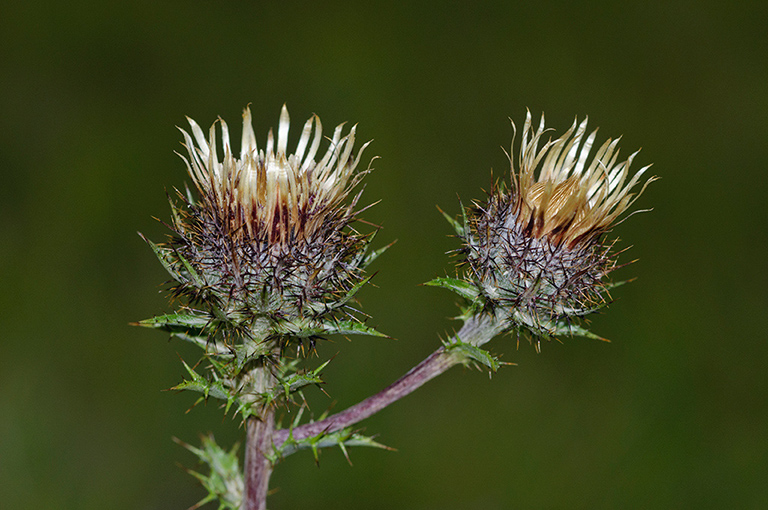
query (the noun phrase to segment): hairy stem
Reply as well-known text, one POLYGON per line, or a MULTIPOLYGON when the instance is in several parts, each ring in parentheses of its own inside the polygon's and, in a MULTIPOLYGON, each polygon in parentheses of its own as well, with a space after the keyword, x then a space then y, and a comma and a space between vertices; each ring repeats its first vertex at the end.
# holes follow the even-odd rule
MULTIPOLYGON (((398 380, 377 394, 370 397, 347 409, 320 421, 306 424, 289 431, 284 429, 276 431, 273 436, 274 445, 278 448, 288 439, 289 433, 297 441, 323 433, 331 433, 352 425, 376 413, 387 406, 414 391, 430 380, 444 372, 454 365, 462 361, 442 346, 398 380)), ((469 318, 455 337, 463 342, 479 346, 487 342, 503 330, 503 326, 495 318, 485 315, 477 315, 469 318)))
MULTIPOLYGON (((425 383, 445 371, 457 362, 454 358, 446 353, 442 347, 436 351, 398 380, 377 394, 370 397, 347 409, 320 421, 307 424, 292 430, 293 437, 296 441, 323 433, 332 433, 363 420, 417 389, 425 383)), ((288 431, 284 429, 276 432, 274 436, 275 445, 279 448, 288 437, 288 431)))
MULTIPOLYGON (((243 502, 241 506, 241 510, 266 510, 266 502, 269 486, 269 480, 274 466, 268 458, 273 446, 275 428, 273 407, 267 406, 262 411, 259 417, 249 417, 247 424, 244 479, 245 485, 245 492, 243 502)), ((267 368, 261 367, 255 369, 252 373, 256 390, 262 392, 274 384, 267 368)))
POLYGON ((266 410, 261 419, 250 417, 247 426, 247 434, 245 468, 245 493, 242 510, 266 510, 266 501, 271 473, 273 466, 266 456, 271 450, 274 427, 274 412, 271 408, 266 410))

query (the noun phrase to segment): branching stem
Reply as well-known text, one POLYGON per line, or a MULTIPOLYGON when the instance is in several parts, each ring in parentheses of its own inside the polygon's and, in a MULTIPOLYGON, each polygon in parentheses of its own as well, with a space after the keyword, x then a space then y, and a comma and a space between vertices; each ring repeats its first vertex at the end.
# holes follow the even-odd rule
MULTIPOLYGON (((273 448, 279 449, 291 433, 294 440, 299 440, 325 433, 332 433, 355 424, 371 416, 394 402, 416 390, 430 380, 441 374, 456 364, 461 363, 464 359, 442 346, 398 380, 380 392, 347 409, 320 421, 306 424, 291 430, 275 430, 274 421, 274 411, 270 408, 266 409, 260 419, 252 418, 248 421, 245 473, 245 498, 242 510, 265 510, 268 485, 273 466, 266 456, 273 448)), ((454 339, 477 346, 483 345, 504 329, 500 321, 489 315, 477 315, 468 318, 459 332, 455 334, 454 339)))
MULTIPOLYGON (((414 391, 428 381, 444 372, 458 361, 445 351, 444 347, 441 347, 402 377, 379 393, 370 397, 347 409, 318 422, 309 423, 292 430, 293 438, 297 441, 324 433, 332 433, 354 424, 376 413, 396 401, 414 391)), ((276 432, 274 436, 274 443, 279 448, 288 437, 289 430, 283 429, 276 432)))
MULTIPOLYGON (((462 362, 461 358, 447 351, 445 347, 440 347, 402 377, 379 393, 370 397, 347 409, 320 421, 306 424, 296 428, 291 431, 284 429, 275 432, 273 438, 274 444, 278 449, 288 438, 290 433, 296 442, 323 433, 332 433, 359 422, 371 416, 396 401, 414 391, 430 380, 444 372, 456 364, 462 362)), ((455 337, 463 342, 479 346, 487 342, 503 330, 503 326, 492 317, 485 315, 471 316, 455 337)))

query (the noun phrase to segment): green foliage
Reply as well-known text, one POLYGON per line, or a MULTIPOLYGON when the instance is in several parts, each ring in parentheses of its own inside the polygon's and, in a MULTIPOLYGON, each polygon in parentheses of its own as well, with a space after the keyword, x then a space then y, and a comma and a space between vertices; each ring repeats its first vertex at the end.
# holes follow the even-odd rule
POLYGON ((268 405, 278 402, 282 399, 285 403, 295 404, 292 395, 299 393, 307 386, 315 386, 320 388, 324 381, 322 380, 321 373, 330 362, 330 360, 323 363, 318 367, 313 370, 299 368, 300 359, 287 360, 285 359, 278 364, 276 368, 278 372, 275 376, 277 383, 262 394, 263 404, 268 405))
MULTIPOLYGON (((346 459, 351 463, 347 448, 362 446, 390 450, 394 450, 376 441, 372 437, 363 435, 349 426, 340 430, 332 432, 325 432, 299 440, 295 439, 290 432, 284 444, 274 448, 270 460, 275 463, 294 453, 303 450, 311 450, 317 464, 319 462, 319 450, 322 448, 339 447, 344 454, 346 459)), ((307 408, 303 405, 299 410, 290 428, 289 432, 300 425, 303 411, 307 408)), ((320 417, 320 421, 325 418, 325 414, 320 417)), ((312 419, 307 423, 313 423, 312 419)))
POLYGON ((211 397, 225 401, 224 413, 227 414, 234 404, 236 408, 235 415, 239 414, 244 422, 251 416, 259 417, 259 402, 264 400, 263 394, 249 394, 235 387, 232 380, 227 378, 225 365, 211 357, 206 358, 211 363, 207 377, 202 376, 182 360, 182 362, 190 377, 170 389, 173 390, 187 390, 204 394, 195 402, 195 405, 211 397))
MULTIPOLYGON (((232 326, 226 321, 214 318, 200 310, 186 309, 179 312, 166 314, 139 321, 137 325, 165 331, 173 337, 189 342, 203 350, 202 365, 203 373, 198 369, 200 362, 194 368, 181 360, 189 377, 170 389, 192 391, 202 394, 196 404, 211 398, 222 400, 224 413, 228 414, 231 409, 244 421, 253 416, 258 416, 263 406, 294 404, 292 395, 309 386, 320 387, 323 383, 320 372, 328 365, 329 360, 312 369, 301 368, 302 360, 285 358, 274 354, 268 342, 244 335, 237 341, 232 341, 232 326), (249 370, 255 363, 264 366, 271 372, 274 382, 265 389, 256 387, 249 370)), ((312 340, 323 335, 337 334, 346 335, 356 334, 383 337, 387 336, 358 321, 329 318, 324 321, 303 319, 286 320, 272 324, 270 328, 270 336, 282 339, 285 345, 291 341, 312 340)), ((354 294, 359 288, 353 288, 348 294, 354 294)))
POLYGON ((449 223, 455 231, 458 237, 464 237, 469 230, 467 218, 465 208, 460 200, 461 217, 462 221, 460 222, 453 217, 448 214, 438 207, 438 209, 443 216, 449 223))
POLYGON ((479 369, 484 366, 490 373, 494 373, 502 366, 509 363, 502 362, 488 351, 454 337, 454 338, 444 342, 445 351, 455 356, 465 366, 471 365, 479 369))
POLYGON ((210 318, 201 313, 197 313, 191 311, 166 314, 139 321, 136 325, 158 329, 170 333, 172 337, 179 338, 194 344, 205 350, 217 348, 215 344, 209 341, 209 336, 207 332, 213 324, 210 318))
POLYGON ((297 339, 321 337, 323 335, 339 334, 342 335, 349 335, 353 334, 382 337, 389 337, 358 321, 348 320, 339 320, 332 318, 326 320, 296 319, 292 321, 284 321, 276 323, 273 330, 275 334, 285 337, 291 337, 297 339))
POLYGON ((376 230, 367 239, 366 249, 360 251, 354 263, 358 266, 363 269, 367 268, 371 264, 391 247, 394 245, 396 241, 394 241, 377 250, 369 251, 368 248, 376 237, 378 230, 376 230))
POLYGON ((480 292, 474 284, 468 281, 454 278, 443 277, 439 277, 423 284, 426 286, 431 286, 445 288, 454 292, 463 298, 470 302, 476 302, 480 297, 480 292))
POLYGON ((377 442, 371 437, 355 432, 353 428, 348 427, 338 431, 327 433, 323 433, 297 441, 290 436, 279 449, 276 449, 270 460, 275 463, 296 452, 307 449, 311 451, 316 462, 319 462, 319 451, 323 448, 339 447, 349 462, 350 459, 347 447, 358 447, 363 446, 389 450, 393 449, 377 442))
MULTIPOLYGON (((356 319, 338 319, 332 312, 345 308, 371 279, 370 275, 353 284, 332 302, 317 303, 317 313, 308 316, 266 317, 258 314, 249 316, 241 313, 224 312, 215 300, 205 301, 208 311, 185 306, 180 311, 161 315, 140 321, 136 325, 157 329, 197 346, 203 350, 203 372, 182 361, 189 377, 171 389, 193 391, 203 394, 198 402, 212 398, 223 400, 225 414, 233 407, 243 420, 258 415, 261 406, 293 403, 291 395, 308 386, 322 384, 320 373, 327 363, 323 363, 316 369, 302 369, 298 360, 289 360, 276 354, 276 347, 284 349, 293 342, 300 344, 305 340, 313 342, 327 334, 386 336, 356 319), (263 391, 257 390, 249 377, 249 370, 255 366, 265 366, 274 375, 275 383, 263 391)), ((202 278, 176 249, 146 241, 176 283, 204 288, 202 278)), ((357 263, 363 268, 388 249, 389 245, 366 255, 363 250, 357 263)), ((173 214, 178 226, 179 212, 174 206, 173 214)))
POLYGON ((244 494, 244 486, 243 475, 239 465, 238 451, 239 444, 235 445, 230 451, 226 451, 219 446, 212 435, 201 436, 201 448, 194 447, 177 439, 174 440, 196 455, 201 463, 205 464, 208 468, 208 475, 188 469, 186 471, 199 480, 208 493, 205 497, 196 504, 193 509, 198 508, 210 502, 219 500, 218 510, 239 510, 244 494))
POLYGON ((204 282, 187 260, 174 249, 168 246, 155 244, 139 233, 143 240, 148 243, 162 265, 175 281, 181 284, 190 284, 199 287, 203 286, 204 282))

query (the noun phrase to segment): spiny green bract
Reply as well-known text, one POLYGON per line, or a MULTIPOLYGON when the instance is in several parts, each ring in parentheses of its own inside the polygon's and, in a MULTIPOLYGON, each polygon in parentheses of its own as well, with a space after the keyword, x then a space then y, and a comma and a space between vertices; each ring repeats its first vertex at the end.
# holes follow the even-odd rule
POLYGON ((536 340, 536 348, 540 347, 540 339, 550 339, 565 335, 604 340, 581 325, 584 316, 599 310, 609 302, 608 290, 624 282, 611 283, 604 278, 617 267, 615 254, 597 238, 571 249, 534 237, 516 222, 512 205, 513 198, 501 188, 493 188, 486 205, 475 204, 468 212, 462 204, 462 217, 457 220, 443 213, 462 242, 462 247, 456 251, 462 257, 458 264, 463 274, 456 278, 445 277, 432 279, 427 285, 446 288, 459 295, 464 301, 461 318, 465 319, 478 313, 487 313, 506 325, 506 330, 526 333, 536 340))
POLYGON ((553 244, 546 238, 537 238, 517 222, 511 202, 513 198, 495 189, 487 204, 475 208, 470 215, 469 224, 463 236, 466 272, 487 303, 500 310, 512 324, 529 331, 538 337, 548 338, 563 334, 582 334, 587 331, 577 325, 579 318, 601 309, 609 300, 604 279, 617 266, 609 248, 595 241, 569 247, 563 244, 553 244))
POLYGON ((193 304, 204 305, 213 320, 222 320, 243 330, 262 334, 269 333, 275 326, 302 321, 311 323, 320 322, 334 316, 351 316, 350 302, 367 280, 364 270, 380 252, 367 253, 374 235, 361 235, 347 227, 352 217, 335 217, 309 238, 288 240, 285 244, 269 245, 257 239, 241 238, 236 242, 220 236, 220 229, 208 207, 200 207, 186 200, 181 209, 174 205, 174 234, 168 243, 152 246, 174 281, 173 294, 193 304))

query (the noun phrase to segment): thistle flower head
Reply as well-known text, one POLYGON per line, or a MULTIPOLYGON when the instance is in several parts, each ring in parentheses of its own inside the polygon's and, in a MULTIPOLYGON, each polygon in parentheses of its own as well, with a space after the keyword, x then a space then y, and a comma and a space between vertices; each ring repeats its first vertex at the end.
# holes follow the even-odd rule
POLYGON ((558 139, 544 141, 545 127, 543 114, 537 129, 533 128, 529 111, 524 125, 516 165, 514 143, 510 153, 511 171, 511 187, 495 186, 486 204, 479 204, 470 216, 464 236, 469 275, 486 303, 508 320, 511 327, 528 330, 538 337, 550 337, 562 334, 592 335, 576 324, 579 318, 604 306, 608 299, 606 276, 617 267, 616 255, 604 235, 618 223, 653 178, 646 180, 639 192, 634 190, 649 167, 644 167, 631 176, 629 168, 637 152, 619 162, 618 140, 606 140, 592 156, 596 130, 587 135, 587 120, 575 123, 558 139))
POLYGON ((632 154, 626 160, 619 162, 618 139, 605 141, 595 154, 589 159, 598 130, 593 131, 585 138, 588 118, 578 124, 576 119, 570 129, 554 141, 549 140, 539 148, 546 131, 543 114, 538 129, 533 129, 531 115, 528 111, 523 130, 517 171, 511 155, 515 221, 533 236, 557 245, 564 244, 571 248, 578 244, 584 244, 606 232, 641 194, 631 192, 650 166, 643 167, 629 179, 629 167, 639 151, 632 154))
POLYGON ((316 162, 322 139, 322 125, 318 116, 312 116, 304 125, 295 153, 287 153, 290 118, 285 104, 281 111, 276 144, 271 128, 267 137, 266 149, 259 150, 253 128, 250 108, 245 108, 243 115, 243 128, 239 158, 233 153, 227 123, 220 119, 223 157, 220 161, 217 151, 216 123, 210 128, 208 140, 196 121, 188 118, 193 136, 182 129, 189 158, 184 157, 189 174, 223 229, 222 234, 235 237, 240 242, 266 243, 276 248, 283 248, 292 241, 310 239, 358 181, 353 176, 367 143, 353 156, 356 125, 342 138, 343 124, 337 126, 324 155, 316 162))
POLYGON ((207 137, 197 123, 188 118, 192 133, 182 130, 187 156, 181 155, 200 198, 183 197, 185 207, 174 207, 174 237, 170 243, 169 262, 177 282, 176 293, 208 304, 224 313, 230 322, 240 316, 245 323, 263 317, 281 323, 318 317, 341 308, 361 281, 366 249, 372 235, 361 235, 350 227, 359 212, 355 209, 360 193, 349 199, 350 192, 366 172, 355 172, 367 143, 354 154, 356 126, 343 135, 344 124, 337 126, 323 153, 319 151, 323 142, 321 121, 314 115, 305 123, 295 150, 289 153, 289 114, 283 105, 276 137, 269 131, 264 150, 258 147, 249 108, 244 109, 242 136, 238 155, 232 148, 228 125, 220 118, 210 129, 207 137), (221 132, 219 145, 217 123, 221 132))
POLYGON ((173 388, 199 392, 226 401, 225 412, 232 408, 246 420, 252 416, 263 417, 266 406, 293 402, 293 394, 306 386, 319 384, 322 365, 313 371, 304 368, 297 357, 312 352, 316 340, 330 334, 384 335, 362 323, 350 303, 368 280, 363 271, 384 249, 366 253, 375 232, 363 235, 352 227, 360 212, 356 207, 361 193, 349 196, 365 173, 356 170, 366 144, 354 154, 355 126, 345 134, 343 125, 338 126, 320 156, 323 142, 321 121, 314 115, 305 123, 294 152, 289 152, 289 115, 283 105, 276 138, 270 129, 264 150, 258 147, 249 108, 243 112, 243 131, 238 155, 233 151, 228 125, 220 118, 210 129, 207 136, 195 121, 188 119, 192 134, 182 130, 187 155, 181 155, 197 191, 197 198, 189 191, 171 200, 173 233, 165 244, 149 244, 173 279, 172 293, 182 301, 178 311, 138 322, 143 326, 161 329, 204 350, 206 376, 184 363, 190 378, 173 388), (297 358, 285 353, 294 346, 297 358))

